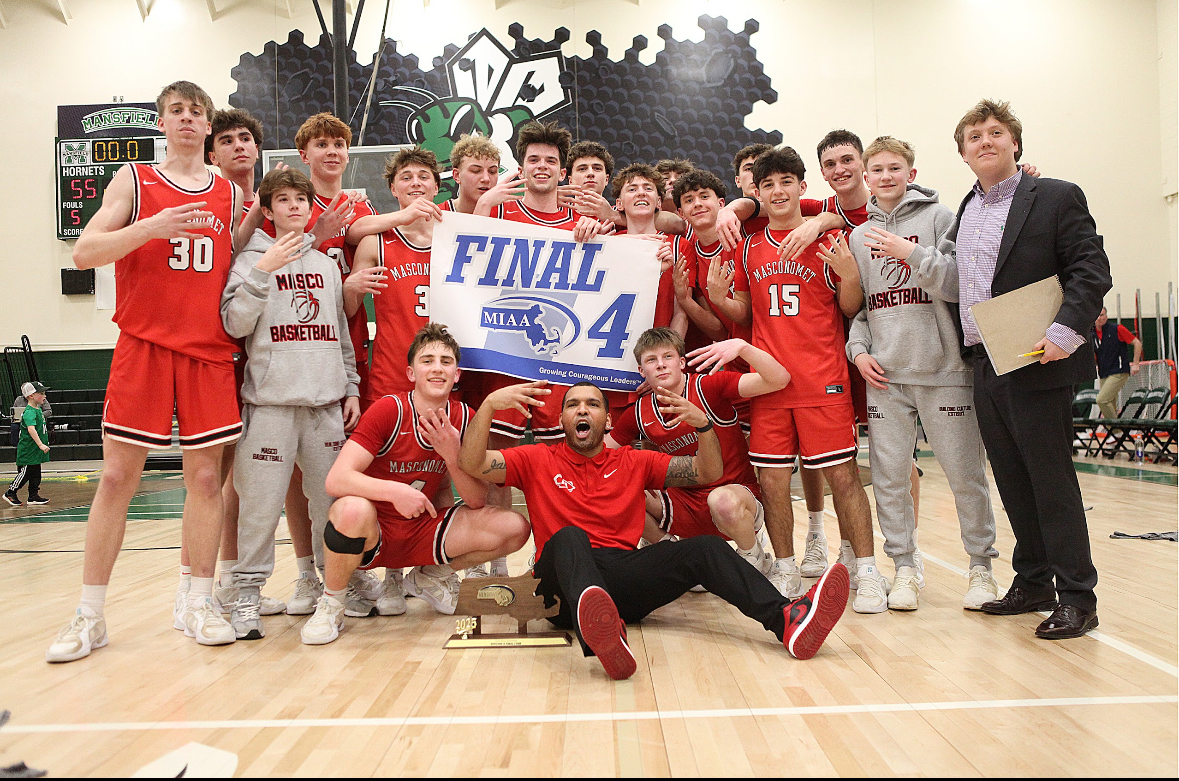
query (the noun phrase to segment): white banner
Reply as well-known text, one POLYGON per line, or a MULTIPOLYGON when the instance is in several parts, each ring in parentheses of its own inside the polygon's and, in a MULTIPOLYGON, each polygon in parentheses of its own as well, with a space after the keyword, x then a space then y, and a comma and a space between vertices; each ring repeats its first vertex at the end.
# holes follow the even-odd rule
POLYGON ((529 380, 545 380, 568 385, 587 379, 608 390, 632 390, 642 382, 632 350, 635 341, 653 322, 659 276, 658 243, 629 237, 599 237, 585 244, 574 242, 570 231, 446 211, 432 238, 430 308, 432 321, 446 325, 462 347, 462 368, 493 371, 529 380))

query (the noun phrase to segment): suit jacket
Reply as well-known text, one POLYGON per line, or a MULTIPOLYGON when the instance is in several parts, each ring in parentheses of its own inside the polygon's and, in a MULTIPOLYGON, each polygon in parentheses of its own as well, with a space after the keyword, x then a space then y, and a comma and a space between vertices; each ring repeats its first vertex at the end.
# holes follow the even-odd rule
MULTIPOLYGON (((1112 283, 1108 259, 1082 190, 1074 183, 1048 178, 1035 178, 1024 175, 1017 186, 1000 244, 991 294, 997 296, 1054 275, 1058 277, 1063 289, 1063 303, 1054 321, 1069 327, 1088 339, 1070 357, 1045 364, 1031 364, 1008 375, 1013 381, 1032 391, 1071 386, 1097 377, 1093 344, 1088 338, 1112 283)), ((955 241, 965 206, 974 195, 973 191, 962 200, 947 238, 955 241)))

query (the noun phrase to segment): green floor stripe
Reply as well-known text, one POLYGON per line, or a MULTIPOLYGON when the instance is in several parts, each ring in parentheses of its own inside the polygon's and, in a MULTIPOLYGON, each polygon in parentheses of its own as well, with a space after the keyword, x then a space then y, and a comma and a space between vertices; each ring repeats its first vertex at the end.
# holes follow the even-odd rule
POLYGON ((1074 465, 1078 473, 1090 474, 1134 480, 1172 486, 1179 486, 1179 474, 1139 468, 1135 466, 1121 466, 1097 464, 1074 461, 1074 465))
MULTIPOLYGON (((129 509, 130 520, 141 519, 180 519, 186 490, 182 487, 136 495, 132 500, 129 509)), ((85 521, 88 515, 89 504, 67 508, 57 509, 35 515, 13 518, 0 522, 5 524, 18 523, 39 523, 78 522, 85 521)))

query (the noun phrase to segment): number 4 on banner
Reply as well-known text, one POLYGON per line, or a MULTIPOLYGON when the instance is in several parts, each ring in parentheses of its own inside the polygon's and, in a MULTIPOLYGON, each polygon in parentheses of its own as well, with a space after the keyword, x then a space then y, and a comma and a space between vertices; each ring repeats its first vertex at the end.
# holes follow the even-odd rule
POLYGON ((597 352, 597 357, 616 359, 625 355, 623 346, 629 335, 627 329, 636 297, 635 293, 624 293, 617 297, 587 331, 587 338, 606 342, 597 352))

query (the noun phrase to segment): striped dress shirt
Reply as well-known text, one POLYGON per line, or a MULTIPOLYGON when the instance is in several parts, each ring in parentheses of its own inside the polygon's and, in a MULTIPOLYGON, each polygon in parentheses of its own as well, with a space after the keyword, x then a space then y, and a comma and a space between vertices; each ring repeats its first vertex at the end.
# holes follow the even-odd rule
MULTIPOLYGON (((974 194, 964 209, 958 232, 956 257, 959 267, 960 316, 964 334, 964 345, 971 346, 982 342, 969 307, 992 298, 992 289, 1000 246, 1014 195, 1023 175, 1022 170, 1018 169, 1015 174, 984 192, 977 181, 974 186, 974 194)), ((1048 339, 1071 355, 1086 339, 1066 325, 1054 322, 1045 332, 1048 339)))

